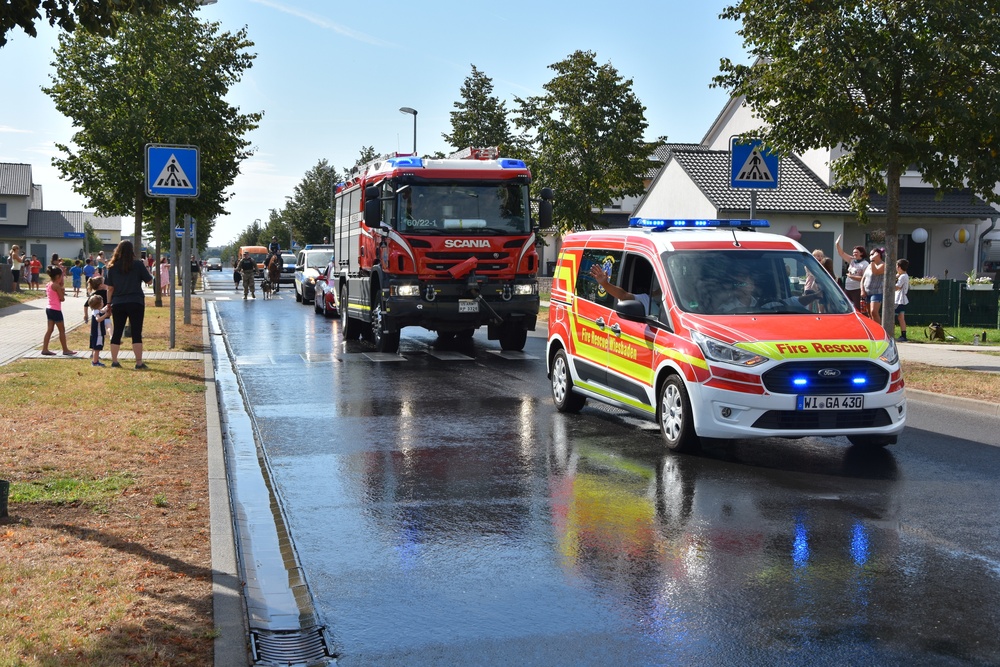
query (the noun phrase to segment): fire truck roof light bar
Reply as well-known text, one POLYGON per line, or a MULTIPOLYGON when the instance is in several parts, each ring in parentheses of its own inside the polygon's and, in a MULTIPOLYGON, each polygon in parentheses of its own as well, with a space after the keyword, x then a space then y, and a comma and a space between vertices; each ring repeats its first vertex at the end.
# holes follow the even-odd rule
POLYGON ((527 169, 526 165, 524 161, 519 159, 501 158, 498 162, 500 167, 504 169, 527 169))
POLYGON ((424 167, 422 158, 411 156, 406 157, 391 157, 386 160, 387 163, 397 168, 408 167, 420 168, 424 167))
POLYGON ((676 228, 683 229, 724 229, 757 228, 770 228, 768 220, 756 219, 662 219, 639 218, 630 218, 629 226, 633 228, 645 228, 657 231, 663 231, 676 228))

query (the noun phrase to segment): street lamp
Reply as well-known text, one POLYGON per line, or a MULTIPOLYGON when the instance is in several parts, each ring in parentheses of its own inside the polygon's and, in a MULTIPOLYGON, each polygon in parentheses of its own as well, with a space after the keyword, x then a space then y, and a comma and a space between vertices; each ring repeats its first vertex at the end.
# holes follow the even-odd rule
POLYGON ((417 110, 409 107, 402 107, 398 110, 402 113, 407 114, 411 114, 413 117, 413 155, 416 156, 417 154, 416 142, 417 130, 417 110))
MULTIPOLYGON (((294 242, 292 230, 292 225, 290 220, 287 220, 286 224, 287 224, 289 232, 289 238, 290 242, 289 247, 289 251, 293 251, 294 242)), ((293 196, 285 196, 286 201, 287 199, 286 209, 290 208, 293 201, 293 196)))

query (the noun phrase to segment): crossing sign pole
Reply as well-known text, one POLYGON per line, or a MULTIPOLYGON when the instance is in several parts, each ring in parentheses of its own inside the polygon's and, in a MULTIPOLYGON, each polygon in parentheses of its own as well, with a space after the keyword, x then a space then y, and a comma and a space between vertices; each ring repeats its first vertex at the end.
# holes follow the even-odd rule
MULTIPOLYGON (((150 197, 169 197, 170 229, 174 230, 176 221, 176 197, 195 198, 199 196, 200 173, 199 147, 184 145, 146 144, 146 191, 150 197)), ((169 344, 172 350, 175 345, 175 320, 176 306, 175 301, 176 285, 170 291, 170 329, 169 344)), ((171 233, 170 250, 171 260, 174 264, 173 275, 177 275, 177 259, 175 234, 171 233)), ((191 231, 187 229, 185 241, 187 241, 191 231)))

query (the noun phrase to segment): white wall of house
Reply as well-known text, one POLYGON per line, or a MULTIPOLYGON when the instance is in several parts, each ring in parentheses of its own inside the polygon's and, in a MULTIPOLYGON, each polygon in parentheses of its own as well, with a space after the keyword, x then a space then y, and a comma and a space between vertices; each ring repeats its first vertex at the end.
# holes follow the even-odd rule
POLYGON ((13 196, 0 196, 0 202, 6 203, 6 219, 0 219, 0 224, 18 226, 27 226, 27 219, 29 199, 27 197, 13 196))
POLYGON ((735 104, 731 101, 706 135, 701 144, 713 150, 729 150, 732 136, 755 130, 761 127, 762 123, 759 118, 755 116, 745 104, 735 104))
POLYGON ((680 217, 677 213, 683 211, 683 218, 717 218, 717 211, 701 190, 695 185, 676 161, 671 160, 664 167, 642 205, 633 212, 634 217, 657 218, 680 217))

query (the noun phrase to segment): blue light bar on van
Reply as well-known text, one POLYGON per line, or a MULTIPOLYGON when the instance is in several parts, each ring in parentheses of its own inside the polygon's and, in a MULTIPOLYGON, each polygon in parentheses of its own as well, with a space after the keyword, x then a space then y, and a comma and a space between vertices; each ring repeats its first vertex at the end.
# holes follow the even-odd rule
POLYGON ((714 228, 719 229, 736 228, 769 228, 769 221, 760 219, 661 219, 639 218, 630 218, 629 226, 633 228, 646 228, 658 230, 665 230, 675 228, 714 228))
POLYGON ((406 157, 391 157, 386 160, 387 163, 396 168, 413 167, 418 168, 422 168, 423 166, 422 158, 411 156, 406 157))
POLYGON ((525 169, 526 165, 523 160, 507 158, 502 158, 497 162, 501 168, 508 169, 525 169))

